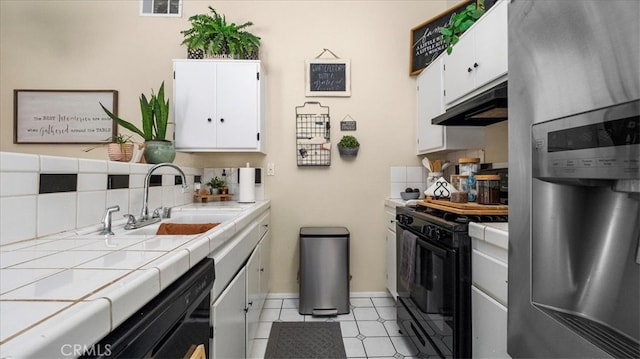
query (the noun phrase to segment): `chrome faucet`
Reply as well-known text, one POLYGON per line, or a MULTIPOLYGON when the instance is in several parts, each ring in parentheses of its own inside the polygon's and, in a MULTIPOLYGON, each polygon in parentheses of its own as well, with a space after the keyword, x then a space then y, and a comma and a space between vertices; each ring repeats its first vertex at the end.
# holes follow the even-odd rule
POLYGON ((111 214, 120 210, 120 206, 116 205, 107 208, 102 222, 104 226, 100 234, 109 236, 114 234, 112 231, 112 218, 111 214))
POLYGON ((132 215, 128 214, 124 216, 129 219, 124 229, 133 229, 159 222, 161 219, 161 215, 159 215, 159 211, 154 211, 153 216, 149 217, 149 211, 148 204, 150 180, 152 173, 157 169, 161 167, 171 167, 178 171, 182 179, 182 188, 184 193, 188 188, 185 173, 177 166, 170 163, 159 163, 150 168, 146 175, 144 182, 144 191, 142 208, 140 217, 137 219, 132 215))

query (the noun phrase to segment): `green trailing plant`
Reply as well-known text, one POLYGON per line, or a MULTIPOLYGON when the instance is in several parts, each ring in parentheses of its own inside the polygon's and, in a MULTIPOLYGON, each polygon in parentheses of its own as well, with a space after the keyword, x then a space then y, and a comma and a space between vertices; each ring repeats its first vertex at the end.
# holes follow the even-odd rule
POLYGON ((209 55, 228 55, 242 59, 256 57, 260 43, 260 37, 256 36, 244 29, 254 24, 249 21, 239 25, 232 23, 227 23, 225 16, 218 13, 209 5, 210 14, 198 14, 194 15, 189 18, 192 28, 180 32, 185 37, 181 45, 186 45, 189 50, 202 49, 209 55))
POLYGON ((132 123, 118 117, 111 112, 100 103, 100 105, 107 115, 119 125, 139 135, 146 141, 153 140, 166 141, 166 134, 168 122, 169 110, 169 99, 165 100, 164 91, 164 80, 158 91, 157 95, 152 92, 149 101, 143 92, 139 98, 142 121, 142 128, 140 129, 132 123))
POLYGON ((122 145, 128 143, 133 143, 132 139, 131 141, 132 135, 128 135, 126 136, 122 134, 116 134, 109 138, 109 139, 111 142, 112 143, 116 143, 122 145))
POLYGON ((213 188, 217 188, 218 189, 222 188, 226 186, 226 182, 222 179, 220 179, 220 178, 216 176, 212 178, 211 179, 207 184, 209 186, 213 188))
POLYGON ((440 28, 441 38, 446 47, 447 54, 451 54, 454 45, 459 41, 459 37, 477 21, 485 12, 484 4, 484 0, 477 0, 466 6, 466 8, 453 16, 449 24, 440 28))
POLYGON ((359 147, 359 143, 357 139, 353 136, 348 135, 344 135, 338 143, 338 146, 346 148, 354 148, 359 147))

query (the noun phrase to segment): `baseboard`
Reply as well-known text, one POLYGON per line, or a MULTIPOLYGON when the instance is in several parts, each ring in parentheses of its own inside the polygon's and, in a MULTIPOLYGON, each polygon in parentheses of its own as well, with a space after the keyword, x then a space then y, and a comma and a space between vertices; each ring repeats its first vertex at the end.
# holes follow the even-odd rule
MULTIPOLYGON (((374 297, 392 297, 388 292, 350 292, 350 298, 374 297)), ((266 299, 294 299, 299 298, 299 293, 268 293, 266 299)))

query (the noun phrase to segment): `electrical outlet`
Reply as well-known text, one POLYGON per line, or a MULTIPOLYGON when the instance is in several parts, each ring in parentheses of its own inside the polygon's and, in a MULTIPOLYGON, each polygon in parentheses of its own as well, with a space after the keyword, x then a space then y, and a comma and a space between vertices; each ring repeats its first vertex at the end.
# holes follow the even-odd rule
POLYGON ((268 163, 267 168, 267 175, 270 176, 274 176, 275 174, 275 167, 274 163, 268 163))

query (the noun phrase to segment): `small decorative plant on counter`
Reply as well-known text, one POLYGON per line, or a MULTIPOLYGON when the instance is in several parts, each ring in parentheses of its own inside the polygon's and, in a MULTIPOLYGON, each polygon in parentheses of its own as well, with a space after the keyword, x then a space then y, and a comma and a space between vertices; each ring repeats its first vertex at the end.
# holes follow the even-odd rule
POLYGON ((111 137, 111 143, 109 143, 107 148, 109 160, 115 161, 128 162, 130 161, 133 155, 134 143, 131 139, 132 135, 125 136, 122 134, 118 134, 111 137))
POLYGON ((216 176, 210 180, 207 184, 212 189, 211 194, 227 194, 225 193, 221 193, 223 189, 227 189, 226 185, 226 181, 216 176))
POLYGON ((244 29, 254 24, 249 21, 239 25, 232 23, 227 23, 225 16, 217 13, 210 5, 209 8, 211 14, 198 14, 194 15, 189 18, 192 28, 180 32, 185 36, 182 45, 187 45, 188 53, 188 58, 203 58, 205 54, 214 57, 228 57, 236 59, 258 59, 259 55, 260 38, 245 30, 244 29))
POLYGON ((135 142, 131 140, 131 135, 126 136, 122 134, 116 134, 112 136, 105 139, 103 144, 84 149, 84 152, 89 152, 97 148, 102 146, 107 145, 107 149, 108 159, 112 161, 129 162, 133 158, 134 148, 135 142))
POLYGON ((451 54, 453 46, 459 41, 459 36, 472 26, 485 12, 484 0, 478 0, 480 1, 475 1, 470 4, 463 10, 459 13, 455 14, 448 25, 440 28, 440 32, 442 35, 442 40, 447 47, 446 49, 447 54, 451 54))
POLYGON ((165 100, 164 93, 164 82, 163 80, 157 94, 152 93, 149 101, 143 92, 139 98, 142 121, 142 129, 140 129, 132 123, 118 117, 111 112, 100 103, 105 113, 119 125, 140 136, 145 140, 144 156, 147 163, 155 164, 168 162, 171 163, 175 158, 175 149, 172 142, 166 139, 169 111, 169 99, 165 100))
POLYGON ((357 139, 353 136, 349 135, 344 135, 341 139, 337 144, 340 156, 354 157, 357 156, 360 144, 357 139))

